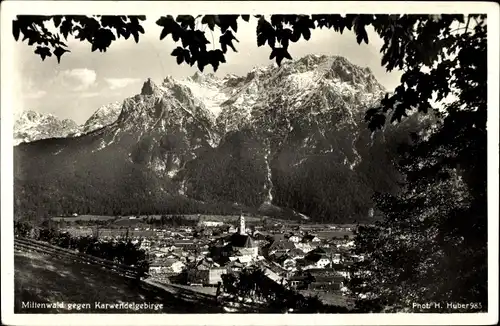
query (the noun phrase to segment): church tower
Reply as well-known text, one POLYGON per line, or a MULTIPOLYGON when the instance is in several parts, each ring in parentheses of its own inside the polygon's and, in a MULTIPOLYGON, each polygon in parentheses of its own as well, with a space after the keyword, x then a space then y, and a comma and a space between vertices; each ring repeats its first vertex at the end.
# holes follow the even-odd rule
POLYGON ((239 220, 239 234, 241 235, 245 235, 246 233, 245 219, 243 215, 244 214, 241 214, 239 220))

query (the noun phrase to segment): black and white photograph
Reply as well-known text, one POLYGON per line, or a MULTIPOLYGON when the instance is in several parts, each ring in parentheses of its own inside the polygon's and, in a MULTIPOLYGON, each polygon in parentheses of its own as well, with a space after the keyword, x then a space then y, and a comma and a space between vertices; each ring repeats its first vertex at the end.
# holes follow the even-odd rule
POLYGON ((499 4, 454 2, 272 2, 6 1, 2 3, 2 157, 2 323, 9 324, 135 324, 269 325, 274 324, 496 324, 498 320, 498 152, 499 4))

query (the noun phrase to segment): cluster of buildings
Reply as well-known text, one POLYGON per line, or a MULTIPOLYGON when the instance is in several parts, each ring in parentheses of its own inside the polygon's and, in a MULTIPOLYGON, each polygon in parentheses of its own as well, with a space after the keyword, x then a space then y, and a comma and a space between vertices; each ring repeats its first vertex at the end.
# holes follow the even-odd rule
MULTIPOLYGON (((98 229, 98 237, 106 241, 126 239, 137 245, 147 253, 150 263, 149 274, 152 279, 161 282, 208 286, 215 286, 222 281, 222 275, 228 273, 237 273, 246 267, 259 266, 269 278, 276 282, 299 290, 346 291, 345 281, 352 276, 352 265, 357 261, 363 260, 363 256, 357 256, 351 251, 355 246, 350 228, 330 225, 320 227, 308 225, 289 225, 269 224, 247 227, 245 217, 241 215, 236 226, 219 221, 200 220, 197 227, 180 227, 165 229, 159 229, 152 227, 136 227, 124 229, 98 229)), ((79 235, 87 235, 96 233, 96 229, 79 227, 71 229, 79 235)))
POLYGON ((202 221, 196 231, 190 228, 174 231, 161 231, 162 236, 155 239, 142 239, 139 244, 150 256, 150 268, 149 273, 151 278, 163 282, 182 283, 190 285, 215 286, 222 281, 222 275, 228 273, 237 273, 246 267, 255 266, 261 267, 269 278, 278 283, 298 289, 306 289, 330 291, 343 291, 345 281, 351 277, 351 265, 364 258, 351 253, 355 242, 349 237, 321 237, 300 229, 290 230, 282 229, 273 231, 267 230, 263 227, 247 228, 244 216, 240 216, 237 228, 220 222, 202 221))

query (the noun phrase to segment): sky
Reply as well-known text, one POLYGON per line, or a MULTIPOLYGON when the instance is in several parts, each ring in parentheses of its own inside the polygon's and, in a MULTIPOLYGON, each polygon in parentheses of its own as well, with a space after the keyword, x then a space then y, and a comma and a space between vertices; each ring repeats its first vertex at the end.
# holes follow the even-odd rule
MULTIPOLYGON (((128 40, 120 39, 112 43, 107 52, 90 52, 91 45, 74 39, 70 37, 67 44, 72 53, 63 54, 60 65, 53 56, 42 61, 39 56, 33 53, 34 48, 25 43, 18 42, 14 44, 15 98, 12 109, 16 115, 25 110, 54 114, 60 118, 69 118, 82 125, 100 106, 117 101, 121 101, 140 92, 143 82, 149 78, 159 83, 168 75, 178 78, 183 78, 193 75, 197 70, 196 65, 192 67, 185 64, 179 66, 170 54, 177 45, 169 36, 160 41, 161 27, 155 23, 160 16, 147 16, 147 20, 142 23, 146 33, 141 35, 138 45, 132 38, 128 40)), ((317 29, 312 31, 311 40, 289 44, 290 55, 295 59, 311 54, 342 55, 356 65, 370 68, 380 83, 390 90, 398 85, 401 73, 397 71, 388 73, 380 66, 382 41, 373 30, 369 30, 369 44, 358 45, 352 32, 346 31, 342 34, 326 29, 317 29)), ((269 58, 270 48, 266 45, 259 48, 256 43, 256 19, 252 17, 249 23, 239 20, 238 30, 235 34, 239 41, 236 45, 237 54, 230 49, 226 55, 226 63, 221 65, 215 75, 222 76, 229 74, 244 75, 254 67, 274 64, 269 58)), ((206 28, 206 38, 212 43, 212 32, 206 28)), ((213 38, 218 49, 218 36, 214 32, 213 38)), ((213 73, 212 67, 208 66, 204 72, 213 73)))

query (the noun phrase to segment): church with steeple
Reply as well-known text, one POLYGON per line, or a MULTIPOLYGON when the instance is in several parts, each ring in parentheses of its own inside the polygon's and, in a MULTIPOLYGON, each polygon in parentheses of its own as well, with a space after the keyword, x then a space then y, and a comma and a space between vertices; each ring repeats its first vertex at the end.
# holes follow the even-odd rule
POLYGON ((245 221, 245 217, 241 214, 238 221, 238 228, 236 232, 227 236, 223 239, 224 243, 221 254, 231 260, 239 259, 241 260, 248 261, 257 258, 258 254, 258 247, 253 239, 247 232, 245 221))
POLYGON ((258 248, 255 243, 252 237, 249 234, 248 236, 245 222, 245 218, 242 213, 239 218, 239 223, 238 232, 233 234, 229 236, 229 241, 234 251, 238 252, 242 256, 250 256, 253 258, 257 257, 258 253, 258 248))
POLYGON ((245 235, 246 233, 245 217, 241 213, 239 220, 239 226, 238 230, 240 235, 245 235))

